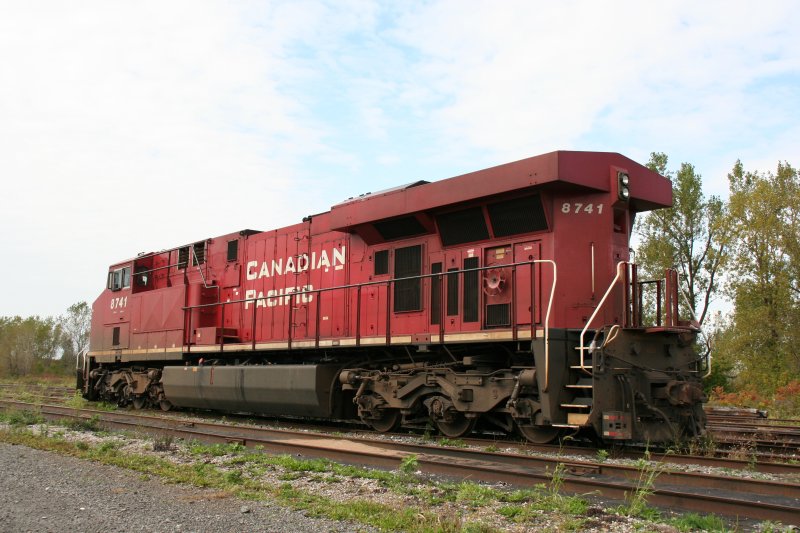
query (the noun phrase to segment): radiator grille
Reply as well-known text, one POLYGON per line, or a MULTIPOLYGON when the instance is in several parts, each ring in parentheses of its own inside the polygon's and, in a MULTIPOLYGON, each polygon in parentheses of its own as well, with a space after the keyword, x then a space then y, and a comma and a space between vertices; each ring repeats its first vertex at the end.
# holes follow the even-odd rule
POLYGON ((437 221, 443 245, 449 246, 488 239, 489 235, 482 209, 481 207, 476 207, 460 211, 438 215, 437 221))
POLYGON ((415 216, 408 216, 400 218, 373 223, 376 230, 380 233, 384 240, 392 240, 424 234, 428 231, 422 225, 415 216))
POLYGON ((547 230, 547 223, 539 194, 490 204, 487 208, 495 237, 501 237, 543 230, 547 230))
POLYGON ((510 325, 510 304, 492 304, 486 306, 486 327, 499 326, 506 326, 510 325))

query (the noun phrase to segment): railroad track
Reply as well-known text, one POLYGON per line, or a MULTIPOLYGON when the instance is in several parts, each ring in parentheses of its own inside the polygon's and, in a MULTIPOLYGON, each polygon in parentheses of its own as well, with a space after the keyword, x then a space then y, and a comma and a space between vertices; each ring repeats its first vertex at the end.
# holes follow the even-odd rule
MULTIPOLYGON (((451 448, 428 444, 403 443, 384 439, 341 437, 317 433, 229 425, 128 412, 106 412, 52 405, 39 405, 3 400, 0 404, 3 409, 24 409, 35 410, 48 419, 89 419, 96 417, 102 425, 112 428, 137 430, 153 434, 166 435, 208 442, 235 442, 249 447, 258 446, 269 452, 297 454, 390 469, 397 468, 403 458, 413 454, 417 459, 420 469, 427 473, 492 482, 504 482, 514 486, 527 486, 549 482, 558 465, 563 464, 563 490, 574 493, 593 493, 612 500, 624 500, 627 494, 635 492, 643 469, 630 466, 508 453, 502 453, 471 449, 451 448)), ((667 508, 762 520, 778 520, 786 524, 800 525, 800 484, 664 470, 660 470, 648 500, 650 504, 667 508)))
MULTIPOLYGON (((612 447, 609 452, 611 457, 635 460, 647 457, 670 464, 687 464, 721 468, 739 469, 772 474, 793 474, 800 480, 800 465, 788 463, 800 459, 800 451, 796 443, 763 438, 757 439, 746 431, 725 433, 722 426, 711 425, 714 448, 703 455, 678 454, 673 452, 667 453, 657 449, 641 450, 631 447, 612 447)), ((597 457, 597 448, 592 446, 557 444, 536 445, 525 440, 521 442, 507 436, 496 438, 485 438, 475 437, 459 439, 466 444, 475 447, 501 447, 527 453, 539 453, 591 457, 597 457)), ((75 390, 69 387, 42 387, 45 393, 38 394, 26 389, 26 399, 36 398, 39 403, 61 403, 74 396, 75 390)), ((261 417, 262 421, 279 420, 282 427, 324 432, 341 431, 341 424, 320 424, 314 421, 289 420, 272 417, 261 417)), ((770 421, 752 414, 759 412, 751 409, 727 410, 725 415, 714 415, 721 420, 737 420, 740 416, 746 418, 747 422, 736 422, 756 429, 763 426, 754 421, 770 421)), ((252 416, 227 414, 228 419, 256 423, 252 416)), ((190 411, 190 416, 216 420, 220 415, 190 411)), ((347 425, 347 431, 359 432, 365 428, 357 423, 347 425)), ((0 389, 20 390, 19 384, 0 384, 0 389)), ((388 437, 407 437, 415 434, 407 432, 387 434, 388 437)), ((184 411, 177 411, 168 416, 181 416, 184 411)), ((800 427, 787 426, 800 432, 800 427)))

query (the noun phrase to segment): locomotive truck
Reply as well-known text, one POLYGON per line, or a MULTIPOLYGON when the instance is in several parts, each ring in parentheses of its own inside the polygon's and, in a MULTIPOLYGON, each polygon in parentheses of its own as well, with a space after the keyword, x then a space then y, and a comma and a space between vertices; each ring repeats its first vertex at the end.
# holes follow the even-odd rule
POLYGON ((617 153, 558 151, 435 182, 417 181, 388 190, 355 196, 296 224, 271 231, 240 230, 111 264, 105 288, 93 305, 90 351, 78 360, 78 384, 85 397, 134 406, 182 407, 335 420, 359 420, 379 432, 432 424, 447 437, 461 437, 480 427, 519 433, 534 443, 550 442, 568 431, 584 431, 603 441, 666 442, 704 432, 702 376, 707 363, 695 351, 696 324, 679 319, 677 274, 670 269, 658 280, 640 280, 630 257, 630 235, 636 213, 671 206, 671 181, 617 153))

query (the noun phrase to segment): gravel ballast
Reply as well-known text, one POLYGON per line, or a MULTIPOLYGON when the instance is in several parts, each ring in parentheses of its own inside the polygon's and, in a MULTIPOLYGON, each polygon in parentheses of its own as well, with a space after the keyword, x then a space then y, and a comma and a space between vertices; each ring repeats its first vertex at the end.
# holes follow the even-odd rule
POLYGON ((307 517, 301 512, 293 511, 273 503, 243 501, 221 492, 182 485, 167 485, 159 480, 123 469, 24 447, 0 443, 0 528, 1 532, 131 532, 135 531, 158 532, 223 532, 256 531, 306 532, 317 531, 364 531, 363 526, 307 517))

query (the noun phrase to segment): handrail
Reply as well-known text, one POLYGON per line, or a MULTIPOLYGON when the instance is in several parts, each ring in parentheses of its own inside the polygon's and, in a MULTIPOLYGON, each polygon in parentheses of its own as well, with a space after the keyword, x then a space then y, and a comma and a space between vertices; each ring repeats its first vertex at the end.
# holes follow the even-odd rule
MULTIPOLYGON (((557 281, 557 264, 552 260, 543 260, 542 259, 457 270, 445 273, 433 273, 407 277, 335 286, 331 287, 302 290, 291 294, 292 297, 313 294, 317 296, 318 311, 320 297, 322 293, 338 290, 356 289, 360 291, 365 286, 386 285, 388 290, 392 283, 417 279, 437 278, 443 278, 447 275, 459 275, 467 272, 484 271, 499 268, 515 268, 521 266, 546 263, 553 266, 553 279, 544 324, 545 358, 545 391, 549 385, 549 335, 550 319, 557 281)), ((183 307, 184 311, 210 307, 253 302, 264 301, 274 298, 282 298, 287 295, 266 296, 214 302, 183 307)), ((531 326, 532 332, 531 339, 533 342, 535 327, 535 306, 532 298, 531 305, 531 326)), ((315 335, 316 339, 315 346, 319 341, 319 326, 317 322, 315 335)), ((443 313, 445 304, 444 299, 440 297, 440 309, 443 313)), ((255 328, 252 327, 253 337, 253 347, 255 347, 255 328)), ((440 289, 444 291, 444 278, 440 282, 440 289)), ((254 326, 257 306, 254 306, 253 326, 254 326)), ((391 313, 390 305, 387 309, 387 322, 391 313)), ((512 332, 518 329, 516 324, 511 324, 512 332)), ((443 317, 440 317, 440 330, 443 329, 443 317)), ((360 336, 360 327, 356 333, 357 340, 360 336)), ((440 334, 440 342, 444 343, 444 336, 440 334)), ((291 320, 287 327, 292 328, 291 320)), ((360 315, 359 311, 357 318, 359 321, 360 315)), ((515 285, 513 291, 518 290, 515 285)), ((389 335, 387 326, 387 340, 389 335)))
POLYGON ((580 350, 580 369, 586 373, 590 373, 590 369, 585 366, 585 357, 584 357, 587 347, 584 346, 584 336, 589 327, 596 316, 599 312, 612 290, 619 280, 621 276, 621 266, 626 266, 630 263, 622 261, 617 264, 616 271, 616 275, 598 304, 581 332, 580 337, 579 352, 580 350))
MULTIPOLYGON (((316 294, 324 292, 385 284, 390 284, 399 281, 404 281, 430 278, 440 276, 445 277, 449 274, 461 274, 467 272, 482 271, 494 269, 530 265, 537 263, 552 263, 555 267, 555 262, 551 260, 532 260, 522 262, 502 264, 497 264, 490 266, 456 270, 440 273, 436 273, 374 281, 321 288, 316 288, 298 291, 290 294, 293 296, 298 296, 310 294, 316 294)), ((265 296, 209 303, 183 307, 182 309, 186 310, 240 303, 283 298, 289 295, 285 294, 283 295, 265 296)))
MULTIPOLYGON (((195 265, 199 273, 200 273, 204 288, 208 289, 209 288, 215 287, 219 290, 220 289, 219 285, 208 285, 203 271, 200 266, 200 262, 198 258, 193 244, 192 246, 191 244, 190 249, 191 256, 193 256, 195 265)), ((189 263, 192 262, 190 257, 189 263)))
MULTIPOLYGON (((549 363, 550 359, 549 344, 549 323, 551 310, 554 297, 557 280, 557 266, 554 260, 534 260, 533 263, 548 263, 552 265, 553 269, 553 282, 551 288, 550 297, 546 314, 545 321, 545 384, 543 392, 547 392, 549 387, 549 363)), ((531 321, 534 322, 534 312, 532 306, 532 314, 531 321)))

